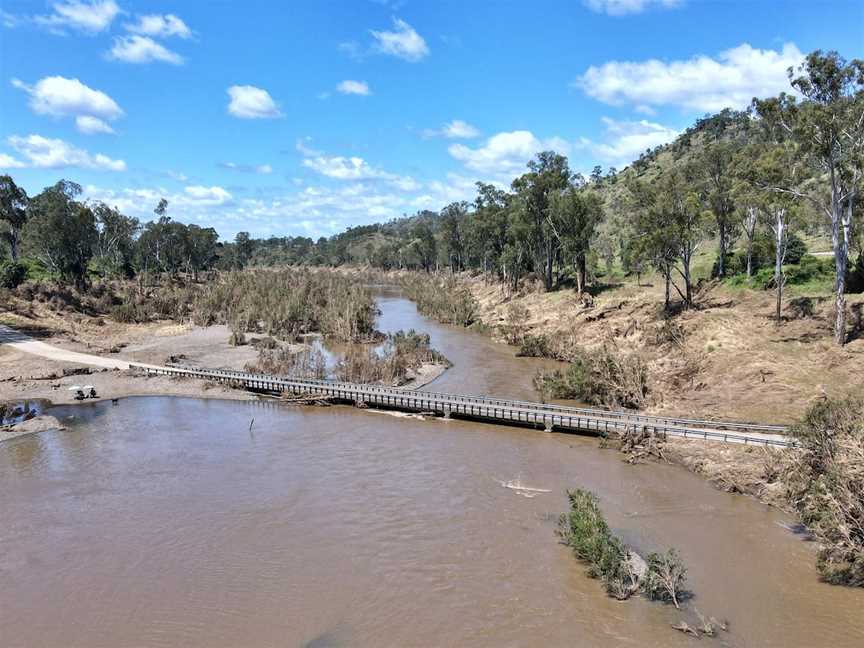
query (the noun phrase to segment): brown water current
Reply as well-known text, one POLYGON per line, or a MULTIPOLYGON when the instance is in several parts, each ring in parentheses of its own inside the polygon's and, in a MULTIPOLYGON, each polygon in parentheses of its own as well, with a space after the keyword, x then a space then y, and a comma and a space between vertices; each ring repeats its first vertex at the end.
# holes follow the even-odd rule
MULTIPOLYGON (((276 404, 147 397, 51 409, 70 429, 18 438, 0 446, 0 646, 208 646, 690 646, 695 641, 669 628, 686 614, 640 599, 612 601, 554 536, 554 518, 566 508, 565 489, 579 486, 596 491, 613 529, 641 553, 675 545, 689 568, 689 583, 696 596, 686 605, 732 623, 716 646, 864 646, 864 592, 820 584, 813 566, 815 547, 787 529, 791 519, 748 498, 721 493, 681 468, 665 465, 626 465, 615 451, 598 449, 597 439, 456 421, 424 420, 344 407, 306 408, 276 404), (525 497, 501 483, 519 478, 526 485, 551 492, 525 497)), ((381 329, 422 328, 455 366, 427 389, 532 398, 531 378, 539 362, 513 358, 513 352, 480 335, 435 324, 419 316, 413 305, 390 291, 381 295, 381 329)))

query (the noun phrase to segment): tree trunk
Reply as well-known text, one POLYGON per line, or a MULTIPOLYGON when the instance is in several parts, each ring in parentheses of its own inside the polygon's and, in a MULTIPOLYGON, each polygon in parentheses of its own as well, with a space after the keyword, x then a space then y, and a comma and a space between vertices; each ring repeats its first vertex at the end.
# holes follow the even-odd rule
POLYGON ((786 240, 785 210, 781 209, 776 210, 774 231, 775 233, 775 269, 774 278, 776 289, 776 322, 778 326, 781 322, 782 292, 784 281, 782 266, 785 254, 786 240))
MULTIPOLYGON (((851 216, 848 220, 841 212, 832 219, 832 242, 834 250, 835 264, 835 313, 833 337, 835 342, 840 345, 844 345, 846 341, 846 300, 845 296, 846 282, 846 271, 848 259, 848 252, 851 216)), ((851 200, 849 200, 848 209, 850 213, 852 209, 851 200)), ((837 211, 840 212, 840 208, 837 204, 837 211)))
POLYGON ((668 312, 670 309, 670 295, 671 273, 671 268, 667 263, 664 267, 665 290, 664 305, 664 310, 668 312))
POLYGON ((722 278, 726 276, 726 257, 728 245, 728 236, 727 227, 724 222, 719 225, 719 248, 718 271, 718 276, 722 278))
POLYGON ((19 257, 18 253, 19 241, 19 236, 17 228, 11 227, 9 234, 10 250, 11 258, 12 262, 17 262, 19 257))

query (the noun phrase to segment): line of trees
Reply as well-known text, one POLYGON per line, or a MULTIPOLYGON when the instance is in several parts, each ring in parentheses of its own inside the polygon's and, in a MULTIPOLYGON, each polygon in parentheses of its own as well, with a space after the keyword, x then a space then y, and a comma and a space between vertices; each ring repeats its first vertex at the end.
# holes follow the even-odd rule
POLYGON ((599 166, 586 178, 571 171, 566 157, 552 151, 540 152, 508 189, 479 182, 474 202, 454 202, 437 214, 429 212, 386 224, 360 227, 315 243, 307 238, 298 255, 297 239, 272 239, 260 248, 263 263, 282 254, 282 261, 337 264, 360 260, 381 268, 481 270, 516 288, 525 275, 534 275, 548 292, 572 283, 578 293, 586 291, 604 263, 607 272, 617 261, 624 272, 638 277, 652 269, 665 280, 665 308, 694 305, 694 258, 707 245, 716 242, 717 258, 712 274, 717 277, 743 274, 749 279, 761 268, 773 267, 771 285, 776 292, 776 317, 780 322, 786 267, 801 260, 804 249, 799 233, 828 232, 832 243, 835 305, 834 338, 840 345, 846 340, 846 294, 849 276, 864 277, 864 230, 860 223, 860 194, 864 180, 864 61, 845 61, 838 53, 815 51, 788 75, 797 97, 787 94, 754 102, 746 112, 725 111, 699 121, 672 144, 645 152, 628 170, 603 172, 599 166))
POLYGON ((24 277, 27 268, 21 262, 25 259, 38 264, 61 281, 74 284, 79 290, 86 290, 91 274, 107 277, 132 277, 139 273, 187 273, 197 281, 199 272, 218 266, 227 269, 244 267, 250 259, 254 245, 247 232, 238 233, 234 243, 222 244, 214 228, 180 223, 168 217, 168 202, 163 198, 154 210, 154 219, 143 224, 136 218, 126 216, 117 209, 99 201, 80 202, 81 186, 63 179, 32 198, 7 175, 0 177, 0 221, 5 227, 2 232, 10 257, 4 276, 24 277))

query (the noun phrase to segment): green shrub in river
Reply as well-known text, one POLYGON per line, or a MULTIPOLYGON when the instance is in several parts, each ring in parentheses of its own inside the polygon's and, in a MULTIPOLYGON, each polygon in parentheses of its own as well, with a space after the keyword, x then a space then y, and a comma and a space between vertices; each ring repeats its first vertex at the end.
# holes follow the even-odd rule
POLYGON ((623 600, 640 591, 653 600, 670 601, 678 607, 681 598, 685 593, 686 569, 674 549, 670 549, 664 554, 651 554, 647 562, 643 561, 612 533, 600 509, 597 497, 589 491, 582 489, 575 489, 567 492, 571 511, 559 517, 557 533, 562 543, 571 548, 575 556, 588 565, 588 576, 602 580, 609 596, 623 600))
POLYGON ((418 310, 423 314, 433 318, 439 322, 466 327, 470 326, 477 321, 479 308, 478 303, 469 290, 452 277, 443 278, 428 274, 418 273, 404 276, 399 280, 406 296, 416 303, 418 310))

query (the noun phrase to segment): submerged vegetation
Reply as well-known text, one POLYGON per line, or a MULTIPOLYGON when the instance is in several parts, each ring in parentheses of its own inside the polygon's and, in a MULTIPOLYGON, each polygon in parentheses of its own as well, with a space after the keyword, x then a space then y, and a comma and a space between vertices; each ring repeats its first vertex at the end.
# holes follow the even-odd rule
POLYGON ((453 277, 444 278, 419 275, 409 275, 401 278, 400 283, 407 297, 416 303, 419 311, 423 314, 443 323, 466 327, 470 326, 477 320, 478 310, 478 304, 470 291, 453 277))
POLYGON ((686 568, 674 548, 662 554, 650 554, 646 562, 630 550, 610 529, 600 508, 597 497, 587 490, 575 489, 567 492, 571 510, 559 517, 557 533, 562 543, 571 548, 575 556, 587 564, 589 576, 602 581, 608 594, 622 601, 637 593, 641 593, 649 599, 670 602, 679 607, 682 598, 686 596, 686 568))

